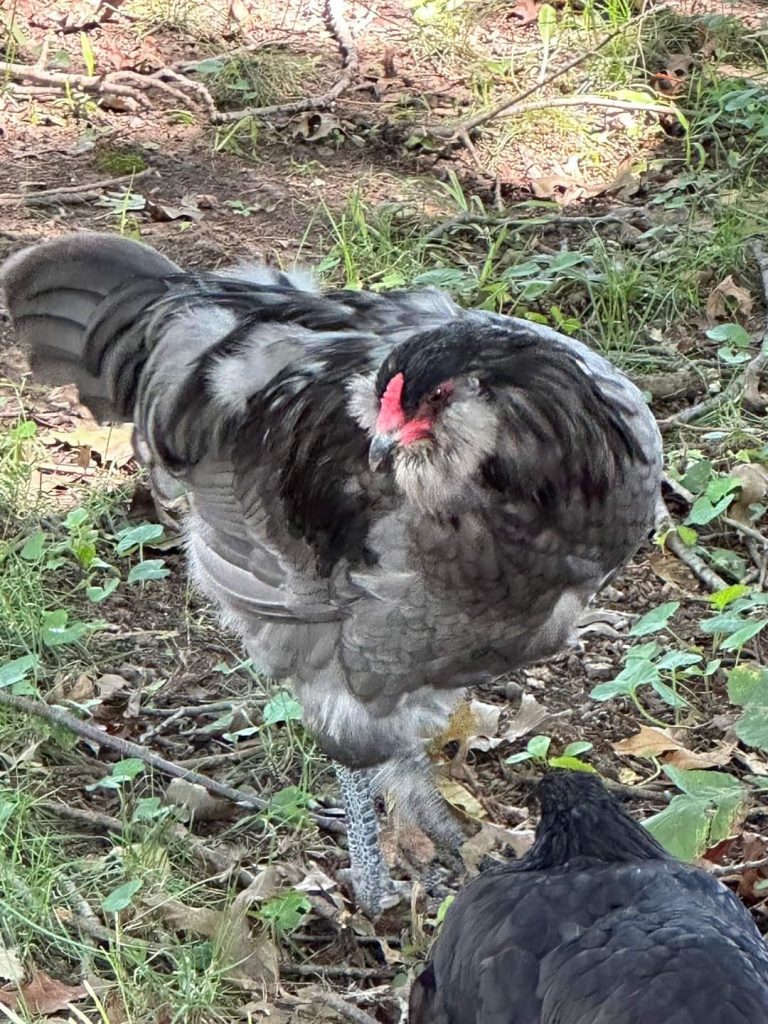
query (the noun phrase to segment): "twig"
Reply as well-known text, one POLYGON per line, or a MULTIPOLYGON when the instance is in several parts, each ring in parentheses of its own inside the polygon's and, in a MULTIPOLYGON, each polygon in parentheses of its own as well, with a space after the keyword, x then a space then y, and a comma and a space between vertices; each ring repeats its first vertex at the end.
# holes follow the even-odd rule
POLYGON ((420 239, 420 246, 435 240, 454 228, 466 226, 511 227, 540 227, 546 225, 594 225, 613 222, 624 223, 632 216, 647 213, 646 207, 628 207, 596 216, 580 215, 564 215, 560 213, 554 213, 550 215, 514 218, 506 216, 497 216, 482 214, 463 213, 439 223, 420 239))
POLYGON ((768 547, 768 539, 761 533, 757 529, 739 521, 725 516, 721 516, 721 521, 741 533, 745 536, 752 539, 761 544, 764 549, 768 547))
POLYGON ((690 568, 694 575, 714 593, 725 588, 729 585, 693 551, 684 544, 673 526, 666 535, 664 539, 664 546, 669 550, 681 561, 690 568))
POLYGON ((0 206, 21 205, 33 205, 40 200, 49 201, 85 194, 83 193, 97 192, 127 183, 132 183, 145 177, 150 173, 150 168, 130 174, 85 184, 58 187, 36 191, 32 191, 17 193, 0 193, 0 206))
MULTIPOLYGON (((59 707, 32 700, 0 690, 0 704, 14 709, 25 714, 36 716, 63 727, 99 746, 114 750, 124 758, 131 757, 140 759, 149 766, 173 778, 179 778, 202 787, 210 793, 253 811, 262 812, 268 808, 268 802, 258 797, 240 792, 234 788, 169 761, 135 743, 106 733, 97 727, 79 719, 59 707)), ((333 832, 346 832, 345 824, 339 820, 309 812, 315 824, 333 832)))
MULTIPOLYGON (((210 847, 201 839, 191 834, 183 824, 177 823, 170 829, 170 835, 175 839, 188 843, 194 856, 205 866, 219 875, 234 877, 241 888, 246 888, 254 882, 256 876, 246 868, 239 866, 237 861, 223 851, 210 847)), ((50 813, 78 822, 94 830, 108 834, 123 835, 125 825, 118 819, 105 813, 83 808, 76 808, 58 801, 44 800, 37 805, 50 813)))
POLYGON ((764 867, 768 866, 768 856, 757 860, 728 865, 718 866, 710 869, 710 873, 718 877, 726 877, 734 875, 740 875, 747 871, 758 870, 764 867))
POLYGON ((312 988, 307 994, 313 1002, 322 1004, 334 1010, 344 1018, 354 1024, 377 1024, 376 1020, 364 1010, 349 1003, 341 996, 333 992, 318 988, 312 988))
MULTIPOLYGON (((753 407, 759 404, 758 384, 761 373, 768 367, 768 324, 766 324, 758 354, 750 360, 742 372, 734 375, 726 386, 718 393, 664 420, 658 421, 658 425, 661 430, 669 429, 709 414, 729 402, 742 398, 748 398, 753 407)), ((760 271, 765 302, 768 307, 768 255, 760 241, 752 241, 751 247, 760 271)))
POLYGON ((341 965, 301 964, 301 965, 285 963, 281 965, 280 970, 281 974, 297 977, 314 976, 360 980, 375 978, 394 978, 395 971, 394 967, 353 967, 341 965))
POLYGON ((359 57, 355 43, 345 18, 343 0, 326 0, 325 14, 327 23, 339 47, 342 57, 342 73, 331 88, 315 97, 305 97, 295 101, 267 106, 222 112, 217 110, 210 116, 213 123, 230 123, 248 117, 267 117, 277 115, 289 115, 327 108, 347 90, 356 76, 359 64, 359 57))
MULTIPOLYGON (((578 55, 562 67, 554 71, 541 82, 536 82, 528 88, 505 100, 489 110, 474 116, 453 127, 437 126, 430 128, 430 133, 439 138, 455 139, 485 124, 508 111, 517 112, 517 108, 532 94, 541 90, 571 70, 597 54, 608 43, 647 16, 645 12, 604 37, 591 49, 578 55)), ((667 107, 664 111, 668 112, 673 108, 667 107)), ((545 106, 551 105, 548 101, 545 106)))

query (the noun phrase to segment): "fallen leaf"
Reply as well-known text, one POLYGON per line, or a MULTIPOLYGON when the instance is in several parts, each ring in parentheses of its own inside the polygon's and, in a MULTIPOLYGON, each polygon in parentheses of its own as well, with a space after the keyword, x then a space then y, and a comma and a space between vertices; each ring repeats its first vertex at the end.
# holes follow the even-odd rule
POLYGON ((505 742, 513 742, 535 729, 546 719, 551 716, 551 712, 536 701, 535 697, 529 694, 523 694, 520 707, 517 712, 507 725, 501 738, 505 742))
POLYGON ((255 901, 254 891, 267 891, 258 877, 254 884, 240 894, 226 911, 202 907, 192 907, 177 900, 163 901, 159 907, 170 927, 180 931, 187 931, 199 934, 211 940, 217 948, 220 960, 227 965, 226 976, 228 980, 245 989, 256 990, 265 985, 272 987, 278 979, 278 960, 276 947, 265 934, 252 933, 247 916, 248 907, 255 901))
POLYGON ((732 477, 739 479, 741 483, 741 489, 728 511, 729 517, 747 525, 752 525, 749 509, 750 505, 763 502, 768 494, 768 470, 761 465, 754 463, 739 464, 728 474, 732 477))
POLYGON ((446 777, 438 777, 437 783, 440 793, 449 804, 471 818, 478 820, 486 817, 486 811, 476 798, 463 786, 454 780, 446 777))
POLYGON ((341 123, 335 115, 323 112, 311 111, 303 114, 293 131, 293 136, 308 142, 318 141, 325 138, 337 131, 342 131, 341 123))
POLYGON ((667 730, 654 727, 640 726, 639 732, 612 744, 612 748, 618 753, 642 756, 657 756, 665 752, 683 749, 684 745, 672 737, 667 730))
POLYGON ((721 743, 711 750, 704 752, 695 752, 683 747, 662 756, 663 762, 685 770, 702 769, 724 765, 731 762, 736 743, 721 743))
POLYGON ((17 985, 22 981, 25 973, 17 952, 15 948, 7 948, 0 947, 0 980, 9 981, 17 985))
POLYGON ((189 813, 190 821, 206 821, 232 819, 237 811, 230 801, 211 795, 203 786, 178 778, 172 780, 166 788, 165 797, 166 801, 172 805, 186 809, 189 813))
POLYGON ((98 461, 103 465, 110 463, 119 468, 134 458, 134 449, 132 441, 133 429, 132 425, 110 426, 87 425, 83 424, 70 432, 52 432, 50 436, 57 442, 76 449, 87 448, 94 455, 98 456, 98 461))
POLYGON ((477 873, 481 861, 491 853, 510 848, 518 858, 522 856, 530 849, 535 837, 535 833, 532 829, 518 830, 514 831, 492 823, 484 822, 476 834, 461 845, 460 854, 468 870, 472 874, 477 873))
POLYGON ((132 684, 121 675, 106 673, 99 677, 95 683, 95 687, 102 700, 108 700, 114 696, 132 688, 132 684))
POLYGON ((153 220, 158 221, 172 221, 182 219, 197 221, 201 220, 203 216, 195 201, 194 197, 183 197, 178 204, 163 203, 152 199, 147 200, 146 208, 153 220))
POLYGON ((735 311, 749 317, 752 309, 754 300, 749 291, 736 284, 731 274, 712 289, 706 301, 706 314, 710 322, 728 316, 732 316, 735 311))
POLYGON ((686 593, 695 593, 695 579, 689 568, 683 564, 680 560, 655 547, 648 556, 649 563, 654 573, 661 579, 676 586, 686 593))
POLYGON ((83 985, 69 986, 53 978, 43 970, 33 970, 30 981, 17 992, 0 991, 0 1002, 12 1009, 17 1009, 22 1005, 31 1015, 48 1015, 66 1008, 69 1004, 85 997, 87 992, 83 985))

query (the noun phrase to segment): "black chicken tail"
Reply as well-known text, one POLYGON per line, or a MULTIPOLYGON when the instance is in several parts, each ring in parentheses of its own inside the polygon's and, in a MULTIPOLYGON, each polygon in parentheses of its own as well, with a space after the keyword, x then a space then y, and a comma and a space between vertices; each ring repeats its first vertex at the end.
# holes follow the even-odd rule
POLYGON ((560 866, 577 857, 590 857, 610 863, 641 859, 668 859, 669 855, 645 828, 626 814, 617 800, 607 789, 599 777, 589 772, 553 772, 542 779, 538 791, 541 807, 541 817, 533 846, 520 863, 520 870, 546 870, 560 866))
POLYGON ((32 366, 42 379, 55 384, 76 383, 82 401, 100 420, 131 421, 141 371, 148 355, 141 313, 167 290, 167 280, 182 273, 176 265, 146 245, 123 238, 92 233, 82 233, 31 247, 14 255, 0 269, 0 284, 19 340, 27 346, 32 366))

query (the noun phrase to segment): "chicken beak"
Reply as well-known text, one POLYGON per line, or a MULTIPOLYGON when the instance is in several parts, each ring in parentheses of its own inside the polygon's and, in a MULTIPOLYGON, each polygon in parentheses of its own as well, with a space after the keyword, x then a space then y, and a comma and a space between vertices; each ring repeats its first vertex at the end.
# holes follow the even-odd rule
POLYGON ((371 442, 369 449, 369 466, 373 472, 383 472, 387 470, 391 467, 392 457, 393 451, 397 444, 397 437, 387 434, 375 434, 371 442))

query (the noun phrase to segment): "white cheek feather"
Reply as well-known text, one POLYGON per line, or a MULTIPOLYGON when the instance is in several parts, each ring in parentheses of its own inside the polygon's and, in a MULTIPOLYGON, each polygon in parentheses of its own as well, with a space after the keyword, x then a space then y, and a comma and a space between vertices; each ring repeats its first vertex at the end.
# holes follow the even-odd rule
POLYGON ((378 417, 380 404, 375 392, 375 374, 365 375, 360 374, 352 378, 347 386, 347 406, 350 414, 362 428, 371 434, 374 433, 378 417))
POLYGON ((498 429, 498 415, 490 404, 479 398, 469 398, 448 406, 435 424, 433 444, 416 444, 410 452, 407 447, 399 452, 395 464, 395 472, 398 485, 418 506, 426 511, 438 509, 459 511, 468 494, 477 499, 476 489, 469 486, 482 464, 495 448, 498 429))

